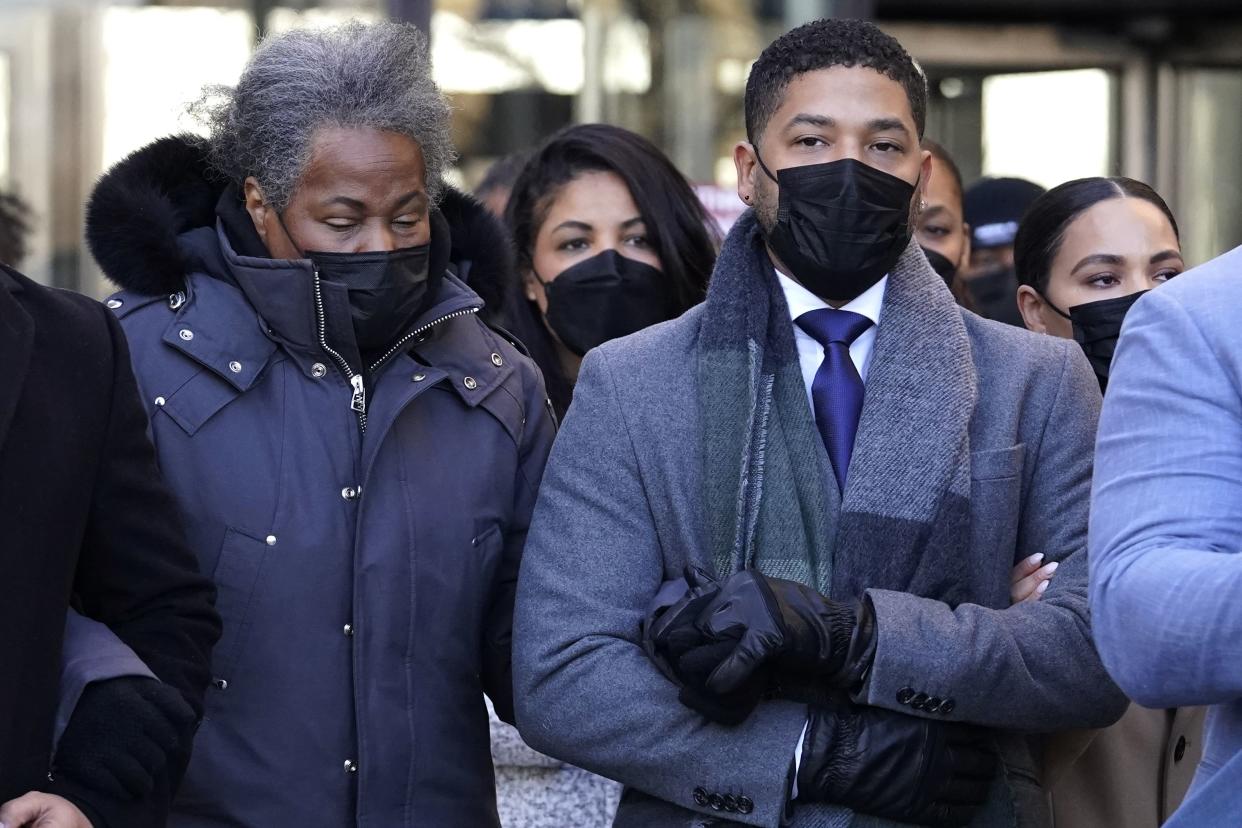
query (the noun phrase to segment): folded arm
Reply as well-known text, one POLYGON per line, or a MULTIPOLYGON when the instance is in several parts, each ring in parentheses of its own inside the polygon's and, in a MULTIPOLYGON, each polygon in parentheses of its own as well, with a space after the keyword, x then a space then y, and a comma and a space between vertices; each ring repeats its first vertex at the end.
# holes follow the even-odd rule
MULTIPOLYGON (((1091 523, 1091 596, 1096 638, 1106 665, 1119 684, 1139 703, 1151 707, 1220 704, 1242 698, 1242 510, 1242 393, 1237 356, 1227 353, 1220 335, 1236 331, 1236 322, 1188 311, 1178 298, 1156 290, 1131 310, 1116 356, 1101 425, 1091 523)), ((1236 319, 1236 307, 1217 310, 1236 319)))
POLYGON ((942 602, 887 590, 869 590, 867 596, 875 610, 877 637, 874 663, 858 700, 870 705, 1009 730, 1041 732, 1108 726, 1121 716, 1128 702, 1106 673, 1092 641, 1087 602, 1086 534, 1094 431, 1099 405, 1098 385, 1076 345, 1067 342, 1056 396, 1040 435, 1027 443, 1029 471, 1018 529, 1017 561, 1042 552, 1046 563, 1058 562, 1056 576, 1040 601, 998 610, 968 603, 952 607, 942 602), (911 708, 919 697, 941 700, 937 714, 911 708))
POLYGON ((763 702, 743 724, 730 728, 709 723, 678 701, 678 688, 658 671, 642 649, 638 627, 663 580, 681 573, 684 550, 667 551, 661 541, 605 353, 596 350, 584 361, 571 410, 553 448, 529 537, 518 590, 514 648, 515 691, 518 723, 525 741, 537 750, 691 810, 718 816, 703 797, 704 792, 746 798, 749 813, 731 813, 729 818, 750 825, 777 827, 785 810, 794 751, 806 722, 806 706, 787 702, 763 702))

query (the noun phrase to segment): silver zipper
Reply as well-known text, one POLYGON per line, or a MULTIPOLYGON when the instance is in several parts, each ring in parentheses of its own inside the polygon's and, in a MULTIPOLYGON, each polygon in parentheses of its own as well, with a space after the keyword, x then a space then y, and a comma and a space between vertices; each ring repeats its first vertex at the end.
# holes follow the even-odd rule
MULTIPOLYGON (((345 358, 328 345, 326 338, 326 322, 321 291, 319 271, 314 269, 314 283, 319 339, 322 349, 331 356, 338 365, 349 382, 352 390, 350 407, 357 415, 361 432, 365 433, 367 425, 367 399, 363 375, 354 372, 345 358)), ((407 342, 424 334, 435 326, 455 318, 478 313, 480 307, 468 307, 441 317, 410 332, 395 343, 382 357, 372 364, 369 371, 373 374, 388 360, 400 351, 407 342)))
POLYGON ((319 341, 322 349, 332 357, 352 387, 351 408, 357 415, 360 430, 365 434, 367 422, 365 386, 362 375, 355 373, 341 354, 329 346, 326 337, 326 320, 322 297, 319 271, 316 267, 313 271, 319 341))
POLYGON ((408 341, 425 333, 434 327, 446 321, 459 317, 479 313, 480 307, 469 307, 449 314, 439 318, 410 332, 399 340, 378 360, 370 367, 372 374, 390 358, 401 350, 408 341))

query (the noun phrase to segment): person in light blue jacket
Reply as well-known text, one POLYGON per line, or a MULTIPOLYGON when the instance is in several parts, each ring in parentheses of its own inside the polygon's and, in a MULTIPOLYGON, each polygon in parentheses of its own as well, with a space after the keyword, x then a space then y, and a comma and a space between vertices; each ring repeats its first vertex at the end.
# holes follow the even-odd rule
POLYGON ((1143 297, 1127 316, 1113 364, 1099 431, 1090 525, 1090 595, 1094 636, 1105 666, 1118 685, 1139 704, 1149 707, 1210 705, 1203 758, 1184 804, 1166 824, 1167 828, 1234 825, 1242 799, 1242 600, 1242 424, 1242 332, 1237 323, 1242 301, 1242 248, 1238 248, 1143 297))

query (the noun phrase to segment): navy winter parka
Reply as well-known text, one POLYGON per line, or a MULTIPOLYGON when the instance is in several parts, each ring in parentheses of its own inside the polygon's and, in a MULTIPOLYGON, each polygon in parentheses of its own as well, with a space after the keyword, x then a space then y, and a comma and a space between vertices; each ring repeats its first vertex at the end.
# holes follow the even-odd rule
MULTIPOLYGON (((139 151, 103 178, 89 206, 88 241, 107 274, 124 289, 108 301, 125 329, 163 473, 179 504, 202 569, 214 579, 225 631, 215 650, 205 716, 170 825, 174 828, 496 826, 485 692, 511 720, 510 639, 514 590, 528 523, 555 427, 540 377, 531 360, 477 317, 482 301, 467 285, 447 274, 434 301, 383 365, 340 364, 321 334, 341 321, 319 318, 313 291, 297 294, 277 327, 260 317, 240 286, 295 278, 310 285, 310 264, 240 255, 214 205, 220 190, 205 174, 200 146, 177 137, 139 151), (366 411, 358 410, 353 371, 365 380, 366 411)), ((449 226, 434 213, 432 267, 447 260, 449 226)))

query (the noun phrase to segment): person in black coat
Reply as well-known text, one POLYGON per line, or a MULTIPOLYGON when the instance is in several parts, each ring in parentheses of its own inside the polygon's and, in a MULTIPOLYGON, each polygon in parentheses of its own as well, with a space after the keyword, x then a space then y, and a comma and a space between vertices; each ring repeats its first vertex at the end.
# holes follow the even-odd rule
POLYGON ((141 828, 164 825, 168 802, 186 762, 209 676, 209 654, 220 631, 211 582, 199 574, 195 558, 186 546, 178 514, 160 479, 123 334, 110 312, 86 297, 42 287, 0 264, 0 536, 0 712, 0 815, 4 828, 141 828), (60 670, 67 615, 105 624, 143 660, 153 675, 120 677, 89 685, 77 699, 53 756, 53 729, 61 694, 60 670))

